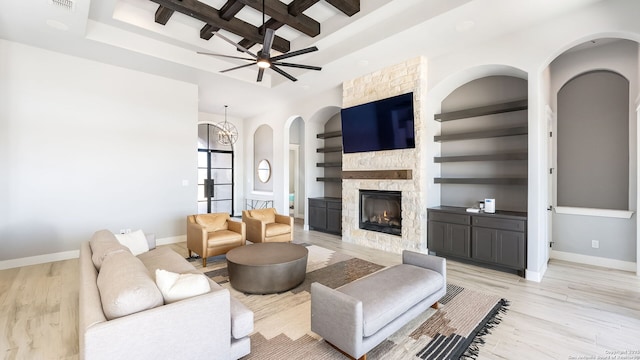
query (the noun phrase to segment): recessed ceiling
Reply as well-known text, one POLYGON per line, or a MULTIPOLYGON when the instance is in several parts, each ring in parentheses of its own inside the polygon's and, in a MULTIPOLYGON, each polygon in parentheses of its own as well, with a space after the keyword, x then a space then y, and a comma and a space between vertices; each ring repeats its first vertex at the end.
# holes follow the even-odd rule
MULTIPOLYGON (((3 10, 0 14, 0 38, 109 64, 195 84, 199 87, 199 111, 224 114, 224 104, 229 104, 229 116, 238 118, 251 117, 282 104, 304 100, 325 91, 336 91, 344 81, 417 56, 436 57, 472 43, 479 43, 526 28, 561 14, 573 11, 600 0, 372 0, 360 1, 361 10, 349 17, 325 0, 318 1, 302 13, 320 23, 320 34, 312 37, 285 25, 279 28, 276 34, 289 42, 293 50, 317 46, 319 51, 298 57, 295 61, 322 67, 322 72, 295 69, 291 72, 299 80, 296 84, 267 70, 262 83, 256 83, 255 69, 246 69, 220 74, 221 70, 242 64, 241 62, 198 55, 198 51, 239 55, 235 47, 213 36, 209 41, 199 37, 204 22, 180 13, 174 13, 164 26, 154 21, 158 3, 148 0, 73 0, 71 12, 53 4, 53 0, 21 0, 3 3, 3 10), (474 23, 470 31, 462 31, 470 21, 474 23)), ((262 24, 262 12, 245 5, 235 16, 255 26, 262 24)), ((209 6, 219 10, 227 0, 201 0, 209 6)), ((222 29, 222 34, 239 43, 243 38, 222 29)), ((296 0, 269 0, 266 4, 280 3, 288 6, 296 0)), ((261 4, 262 0, 242 0, 261 4)), ((258 51, 261 46, 255 45, 252 50, 258 51)), ((196 0, 181 0, 188 3, 196 0)))

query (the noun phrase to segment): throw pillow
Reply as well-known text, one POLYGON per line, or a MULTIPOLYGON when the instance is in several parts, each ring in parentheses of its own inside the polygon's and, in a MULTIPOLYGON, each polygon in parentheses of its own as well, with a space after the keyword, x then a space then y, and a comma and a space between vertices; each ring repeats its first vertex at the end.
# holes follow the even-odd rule
POLYGON ((106 257, 112 254, 125 251, 126 252, 130 252, 129 248, 119 243, 113 234, 108 230, 101 230, 96 232, 95 232, 89 242, 92 254, 92 260, 96 269, 100 271, 103 262, 106 257))
POLYGON ((121 252, 109 255, 104 261, 97 278, 97 284, 105 317, 110 320, 163 305, 163 299, 162 294, 154 282, 148 270, 139 258, 134 256, 129 252, 121 252))
POLYGON ((127 247, 131 252, 135 256, 149 251, 149 245, 145 235, 142 230, 138 230, 133 232, 124 234, 116 234, 115 236, 119 243, 127 247))
POLYGON ((191 273, 179 274, 160 269, 156 269, 156 283, 162 294, 166 304, 172 303, 181 300, 206 293, 211 290, 208 278, 203 274, 197 274, 191 273))
POLYGON ((229 219, 229 213, 214 213, 212 214, 204 214, 196 215, 195 218, 196 223, 201 225, 206 228, 207 232, 212 232, 222 230, 227 230, 228 228, 227 220, 229 219))

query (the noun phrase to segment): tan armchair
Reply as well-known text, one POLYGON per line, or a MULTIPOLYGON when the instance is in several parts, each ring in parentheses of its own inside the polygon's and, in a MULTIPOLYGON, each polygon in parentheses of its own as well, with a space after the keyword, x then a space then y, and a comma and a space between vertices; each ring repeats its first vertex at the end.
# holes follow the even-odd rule
POLYGON ((189 258, 194 252, 201 256, 203 261, 203 267, 206 267, 207 257, 225 254, 233 248, 245 245, 246 241, 246 227, 245 223, 231 220, 228 213, 213 213, 205 214, 191 215, 187 216, 187 245, 189 258))
POLYGON ((253 243, 268 242, 291 242, 293 239, 293 217, 277 214, 275 208, 266 208, 268 209, 243 210, 242 215, 242 221, 246 223, 247 235, 247 239, 253 243))

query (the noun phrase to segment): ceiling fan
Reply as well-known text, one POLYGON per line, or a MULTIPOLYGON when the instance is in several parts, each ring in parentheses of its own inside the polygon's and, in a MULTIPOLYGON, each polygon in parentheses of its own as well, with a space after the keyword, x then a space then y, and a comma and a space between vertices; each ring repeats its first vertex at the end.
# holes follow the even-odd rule
POLYGON ((252 58, 227 55, 213 53, 197 52, 201 54, 249 61, 248 64, 238 66, 221 71, 222 73, 242 68, 251 66, 255 64, 259 67, 257 78, 257 82, 261 82, 265 69, 270 68, 276 72, 292 81, 297 81, 297 79, 288 73, 279 68, 280 66, 306 69, 320 71, 321 67, 283 62, 281 60, 300 55, 316 51, 319 49, 315 46, 271 57, 270 52, 275 34, 275 30, 270 28, 265 28, 265 21, 264 0, 262 9, 263 21, 262 29, 264 30, 263 48, 257 55, 246 48, 222 35, 216 31, 216 36, 233 45, 240 51, 250 55, 252 58))

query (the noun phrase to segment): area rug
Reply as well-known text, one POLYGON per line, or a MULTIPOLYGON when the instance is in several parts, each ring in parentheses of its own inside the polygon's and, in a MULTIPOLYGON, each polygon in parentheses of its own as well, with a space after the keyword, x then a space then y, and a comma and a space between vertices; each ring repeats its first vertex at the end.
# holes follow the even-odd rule
MULTIPOLYGON (((208 258, 209 267, 215 269, 204 273, 224 287, 229 289, 231 294, 254 312, 254 332, 251 336, 251 353, 242 359, 278 360, 285 359, 332 359, 341 360, 347 358, 310 330, 310 284, 316 281, 332 288, 336 288, 378 270, 383 266, 314 245, 306 245, 309 251, 306 279, 301 285, 287 292, 268 295, 252 295, 238 292, 229 285, 225 256, 208 258)), ((476 358, 481 350, 484 336, 499 323, 508 306, 508 302, 500 297, 470 290, 453 284, 447 284, 447 295, 440 302, 440 308, 427 310, 367 354, 368 360, 385 359, 447 359, 476 358)))

